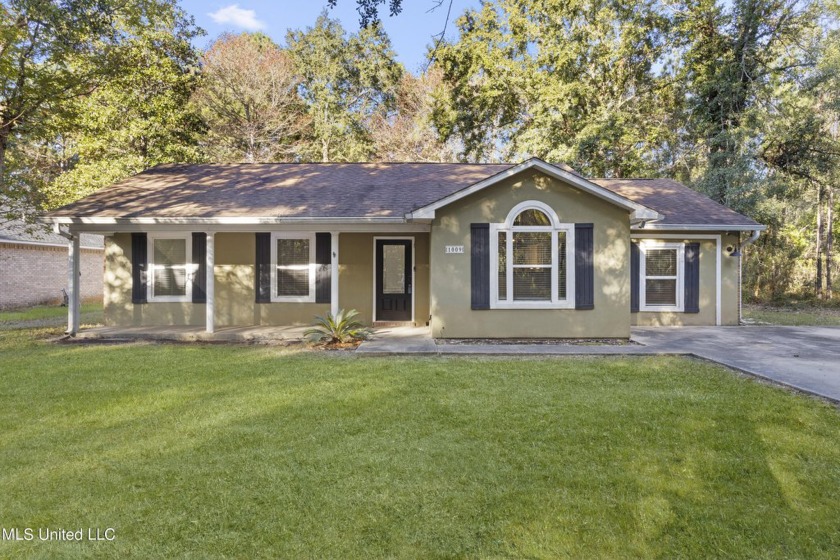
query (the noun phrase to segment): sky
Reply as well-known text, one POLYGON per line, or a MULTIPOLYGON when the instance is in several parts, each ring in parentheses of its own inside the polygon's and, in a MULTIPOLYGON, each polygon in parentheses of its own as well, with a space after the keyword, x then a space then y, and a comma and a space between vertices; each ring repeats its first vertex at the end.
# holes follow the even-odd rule
MULTIPOLYGON (((194 16, 197 24, 208 33, 196 41, 196 47, 206 48, 214 38, 225 32, 260 31, 266 34, 279 44, 283 44, 287 29, 302 29, 312 26, 322 10, 327 7, 327 0, 182 0, 181 5, 184 10, 194 16)), ((447 14, 448 0, 435 10, 428 12, 437 4, 437 0, 403 0, 403 12, 391 18, 386 7, 380 11, 380 16, 399 60, 410 71, 416 73, 425 67, 426 47, 434 42, 433 36, 444 30, 447 14)), ((330 17, 340 20, 347 32, 358 32, 359 22, 355 0, 338 0, 337 6, 330 11, 330 17)), ((447 38, 453 38, 457 36, 454 20, 468 8, 479 6, 479 0, 453 0, 451 15, 446 34, 447 38)))

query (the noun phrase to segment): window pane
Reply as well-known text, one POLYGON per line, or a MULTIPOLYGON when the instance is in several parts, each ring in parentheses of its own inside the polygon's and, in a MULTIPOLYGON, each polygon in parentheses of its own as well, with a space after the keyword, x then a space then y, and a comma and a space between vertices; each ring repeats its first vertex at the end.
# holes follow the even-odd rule
POLYGON ((674 249, 648 249, 646 252, 646 276, 677 276, 677 251, 674 249))
POLYGON ((277 274, 278 296, 301 296, 305 297, 309 295, 309 272, 308 267, 304 269, 286 269, 278 267, 277 274))
POLYGON ((566 291, 567 273, 566 244, 566 232, 558 232, 558 299, 565 300, 567 295, 566 291))
POLYGON ((183 265, 179 268, 158 268, 156 264, 154 272, 153 296, 186 296, 186 271, 183 265))
POLYGON ((551 268, 513 268, 514 295, 514 300, 523 301, 542 301, 551 299, 551 268))
POLYGON ((536 209, 530 209, 522 212, 515 218, 514 223, 515 226, 550 226, 551 222, 546 214, 536 209))
POLYGON ((310 250, 310 244, 309 239, 277 239, 277 296, 306 297, 310 295, 310 272, 309 268, 310 250))
POLYGON ((520 265, 550 265, 552 257, 551 254, 551 232, 515 232, 513 235, 513 254, 514 259, 513 264, 520 265))
POLYGON ((676 294, 677 292, 675 279, 668 280, 658 279, 647 279, 645 288, 646 290, 646 305, 676 305, 676 294))
POLYGON ((154 264, 157 265, 167 266, 178 265, 182 266, 186 264, 186 239, 154 239, 154 264))
POLYGON ((507 232, 500 232, 498 238, 498 300, 507 300, 507 247, 506 249, 507 236, 507 232))
POLYGON ((383 252, 382 286, 383 294, 404 294, 406 291, 405 281, 406 251, 406 246, 401 244, 398 245, 386 244, 382 246, 383 252))
POLYGON ((309 243, 309 239, 277 239, 277 266, 300 265, 308 265, 310 248, 309 243))
POLYGON ((154 239, 153 256, 154 261, 153 278, 153 296, 186 296, 186 252, 187 248, 185 239, 154 239))

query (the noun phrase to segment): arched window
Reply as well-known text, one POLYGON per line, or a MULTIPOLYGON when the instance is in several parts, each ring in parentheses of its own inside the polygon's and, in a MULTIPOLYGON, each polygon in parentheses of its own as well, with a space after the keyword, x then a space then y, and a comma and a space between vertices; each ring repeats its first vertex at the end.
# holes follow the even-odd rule
POLYGON ((513 208, 504 223, 494 225, 491 231, 491 244, 494 253, 491 268, 491 307, 504 308, 531 308, 535 307, 558 308, 574 306, 573 271, 574 224, 561 224, 556 214, 549 206, 537 201, 527 201, 513 208))

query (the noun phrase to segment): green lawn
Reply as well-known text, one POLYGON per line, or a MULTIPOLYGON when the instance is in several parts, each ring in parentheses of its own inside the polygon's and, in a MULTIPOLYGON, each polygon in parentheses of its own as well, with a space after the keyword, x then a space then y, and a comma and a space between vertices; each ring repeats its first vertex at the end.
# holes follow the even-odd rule
POLYGON ((766 305, 753 304, 744 304, 743 309, 744 318, 755 322, 782 325, 807 326, 840 326, 840 308, 836 304, 821 306, 810 304, 766 305))
MULTIPOLYGON (((0 311, 0 329, 23 326, 50 326, 59 325, 66 322, 68 309, 59 305, 43 305, 7 311, 0 311)), ((85 323, 98 323, 102 321, 102 301, 82 303, 80 319, 85 323)))
POLYGON ((680 358, 573 358, 537 360, 442 358, 364 358, 345 353, 310 353, 266 347, 203 345, 56 345, 33 339, 33 331, 0 331, 0 528, 115 528, 116 541, 96 543, 0 542, 1 557, 253 558, 836 558, 840 552, 840 412, 830 405, 739 377, 720 367, 680 358))

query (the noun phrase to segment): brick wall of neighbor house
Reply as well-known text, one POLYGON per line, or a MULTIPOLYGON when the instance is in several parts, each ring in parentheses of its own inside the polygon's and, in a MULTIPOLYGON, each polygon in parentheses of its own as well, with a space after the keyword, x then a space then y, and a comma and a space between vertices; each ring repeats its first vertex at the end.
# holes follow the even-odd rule
MULTIPOLYGON (((8 243, 0 243, 0 309, 5 309, 39 304, 62 303, 62 288, 66 289, 68 273, 68 250, 62 247, 8 243)), ((101 297, 103 292, 103 249, 82 249, 81 258, 81 298, 101 297)))

